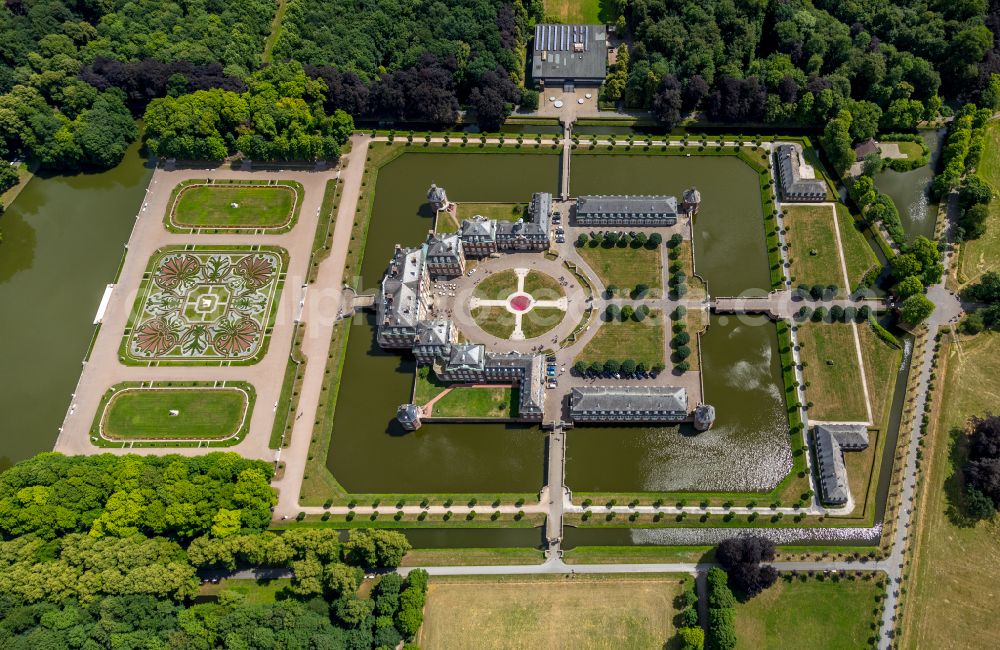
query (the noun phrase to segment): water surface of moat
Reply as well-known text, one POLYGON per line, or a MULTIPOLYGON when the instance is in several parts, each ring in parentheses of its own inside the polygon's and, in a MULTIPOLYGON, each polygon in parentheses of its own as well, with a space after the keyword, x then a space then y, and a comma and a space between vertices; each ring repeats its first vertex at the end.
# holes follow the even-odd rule
POLYGON ((4 415, 0 430, 0 468, 52 448, 81 371, 81 363, 94 330, 93 320, 106 284, 112 282, 152 172, 138 152, 140 146, 135 142, 120 165, 103 173, 33 177, 0 220, 4 240, 0 248, 0 343, 0 412, 4 415))
POLYGON ((876 175, 875 183, 879 190, 890 196, 897 208, 903 228, 909 240, 919 236, 932 237, 937 216, 938 204, 930 200, 930 189, 943 138, 943 131, 928 130, 921 132, 923 139, 931 153, 929 164, 906 172, 896 172, 888 168, 876 175))
POLYGON ((691 156, 624 154, 584 154, 572 156, 571 195, 594 194, 665 194, 679 196, 687 187, 696 186, 703 199, 694 226, 694 240, 697 273, 707 282, 709 291, 713 296, 764 295, 771 287, 757 173, 736 156, 691 156))
MULTIPOLYGON (((425 424, 418 432, 405 433, 395 421, 396 407, 410 399, 414 366, 412 357, 380 350, 374 340, 373 318, 357 318, 350 331, 327 466, 342 485, 351 492, 537 492, 544 480, 544 435, 537 426, 493 424, 425 424)), ((395 244, 416 245, 423 241, 433 224, 426 203, 426 191, 432 182, 444 187, 452 201, 525 202, 536 191, 558 191, 559 156, 542 154, 407 153, 381 169, 361 274, 361 287, 376 288, 395 244)))
POLYGON ((710 326, 702 338, 705 399, 716 407, 717 417, 714 428, 698 434, 688 425, 668 427, 625 426, 617 427, 578 427, 568 432, 566 481, 571 490, 591 492, 674 491, 756 491, 772 489, 791 469, 789 432, 777 346, 777 334, 774 324, 762 319, 739 319, 729 316, 712 316, 710 326))

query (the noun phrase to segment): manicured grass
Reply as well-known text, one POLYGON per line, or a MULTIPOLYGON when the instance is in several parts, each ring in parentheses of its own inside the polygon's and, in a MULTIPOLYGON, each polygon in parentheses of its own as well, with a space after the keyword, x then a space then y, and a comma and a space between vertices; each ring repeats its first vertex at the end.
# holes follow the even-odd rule
POLYGON ((808 412, 810 420, 837 421, 864 421, 868 419, 854 339, 851 325, 840 323, 819 323, 807 322, 799 324, 798 341, 805 344, 800 353, 801 359, 807 364, 804 370, 804 380, 810 384, 806 390, 806 399, 814 403, 808 412))
POLYGON ((544 555, 541 550, 530 548, 470 548, 466 549, 413 549, 404 556, 401 566, 442 566, 465 565, 479 566, 490 565, 518 565, 541 564, 544 560, 544 555))
POLYGON ((838 203, 836 207, 838 224, 840 232, 844 258, 852 290, 857 287, 867 271, 878 264, 875 254, 868 243, 863 232, 857 227, 855 219, 851 215, 846 206, 838 203))
POLYGON ((527 218, 525 212, 528 204, 518 203, 481 203, 463 202, 456 204, 455 217, 459 223, 463 220, 478 215, 491 219, 515 221, 519 218, 527 218))
POLYGON ((416 639, 417 645, 426 650, 476 647, 483 650, 503 648, 614 648, 619 650, 661 648, 673 634, 674 598, 681 592, 684 576, 577 576, 568 580, 562 576, 434 577, 429 584, 424 623, 416 639))
POLYGON ((559 325, 565 316, 566 312, 557 308, 549 307, 540 308, 536 307, 522 316, 522 331, 527 339, 538 337, 559 325))
POLYGON ((177 199, 172 216, 173 224, 183 227, 228 227, 233 226, 271 228, 283 226, 290 220, 296 196, 293 188, 277 185, 269 186, 208 185, 191 187, 182 191, 177 199), (238 208, 231 207, 234 202, 238 208))
POLYGON ((530 294, 537 300, 554 300, 566 295, 558 280, 546 274, 535 271, 531 271, 525 276, 523 288, 524 292, 530 294))
POLYGON ((482 299, 497 300, 503 300, 513 293, 517 290, 518 283, 516 274, 511 270, 504 270, 487 276, 475 286, 474 296, 482 299))
POLYGON ((512 418, 517 417, 517 403, 518 397, 516 389, 499 385, 498 387, 455 387, 439 399, 433 406, 432 416, 437 417, 503 418, 512 418))
POLYGON ((421 405, 425 404, 452 384, 443 381, 438 378, 430 366, 423 365, 418 367, 415 375, 414 392, 413 397, 416 404, 421 405))
POLYGON ((603 15, 601 10, 602 0, 544 0, 544 11, 546 18, 553 18, 565 24, 598 24, 614 20, 603 15))
POLYGON ((664 363, 664 317, 660 311, 653 311, 650 316, 639 322, 631 320, 623 322, 618 320, 610 322, 602 322, 598 331, 574 360, 587 362, 631 359, 645 364, 650 367, 657 363, 664 363))
MULTIPOLYGON (((989 203, 989 214, 986 231, 979 239, 969 241, 963 244, 960 259, 959 277, 962 282, 973 282, 986 272, 1000 270, 1000 200, 989 203)), ((1000 122, 990 122, 986 124, 985 144, 983 154, 976 173, 994 188, 1000 188, 1000 122)))
POLYGON ((662 288, 662 264, 661 247, 653 249, 627 247, 623 248, 598 246, 592 248, 589 244, 576 249, 606 287, 612 284, 617 285, 618 289, 628 290, 639 284, 645 284, 652 288, 662 288))
POLYGON ((514 329, 515 321, 515 317, 503 307, 481 307, 471 310, 471 314, 476 323, 485 331, 490 334, 499 338, 508 339, 511 335, 514 329))
POLYGON ((909 159, 918 159, 922 157, 923 151, 920 145, 916 142, 904 141, 883 141, 879 144, 893 144, 897 145, 901 153, 906 154, 909 159))
POLYGON ((124 440, 133 439, 216 439, 231 436, 241 428, 249 400, 245 393, 234 388, 209 389, 205 388, 138 388, 121 391, 110 400, 105 410, 103 428, 105 437, 124 440), (177 411, 177 416, 171 415, 171 411, 177 411))
POLYGON ((835 284, 840 287, 844 286, 843 274, 834 225, 832 208, 828 206, 789 205, 784 207, 785 223, 788 229, 788 241, 790 245, 791 267, 792 280, 794 284, 835 284))
POLYGON ((873 633, 870 626, 874 619, 875 599, 880 590, 875 581, 858 579, 841 581, 793 578, 791 582, 781 579, 772 587, 746 602, 736 604, 736 626, 737 648, 751 650, 785 650, 789 648, 808 648, 812 650, 854 650, 868 646, 868 639, 873 633))
POLYGON ((714 557, 714 547, 704 546, 580 546, 564 551, 564 561, 568 564, 643 563, 692 563, 713 561, 714 557))
POLYGON ((969 525, 959 514, 963 487, 959 469, 966 455, 965 435, 952 436, 954 428, 964 429, 970 416, 982 416, 1000 402, 1000 335, 985 332, 974 338, 948 344, 942 349, 942 358, 947 363, 939 412, 934 415, 931 436, 924 450, 922 497, 917 508, 915 563, 907 589, 910 596, 904 610, 906 616, 902 626, 904 648, 933 648, 972 649, 995 647, 997 643, 996 610, 997 585, 1000 581, 1000 521, 996 519, 969 525))
POLYGON ((198 594, 201 597, 216 597, 223 591, 235 592, 243 596, 247 604, 268 604, 276 602, 279 594, 291 586, 291 579, 283 578, 271 580, 235 579, 223 579, 216 583, 208 582, 200 586, 198 594))

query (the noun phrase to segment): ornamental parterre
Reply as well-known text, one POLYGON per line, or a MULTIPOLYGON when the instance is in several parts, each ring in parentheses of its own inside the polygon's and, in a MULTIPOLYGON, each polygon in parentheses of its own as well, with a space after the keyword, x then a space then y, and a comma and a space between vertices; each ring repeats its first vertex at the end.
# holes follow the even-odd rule
POLYGON ((268 321, 273 311, 284 270, 283 256, 277 251, 200 250, 169 250, 154 256, 147 272, 147 277, 134 310, 135 316, 126 332, 125 355, 136 361, 159 360, 183 362, 245 360, 253 358, 260 351, 268 330, 268 321))

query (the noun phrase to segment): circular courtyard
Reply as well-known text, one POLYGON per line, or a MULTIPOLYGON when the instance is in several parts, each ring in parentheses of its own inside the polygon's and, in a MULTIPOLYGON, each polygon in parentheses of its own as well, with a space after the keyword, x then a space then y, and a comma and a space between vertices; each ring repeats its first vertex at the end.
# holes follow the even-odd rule
POLYGON ((519 255, 515 254, 500 259, 486 260, 471 273, 457 281, 459 288, 454 305, 455 319, 464 332, 468 340, 489 342, 498 349, 521 349, 516 343, 522 341, 537 345, 537 339, 546 335, 565 336, 562 330, 573 325, 568 316, 572 294, 580 289, 567 279, 568 273, 558 264, 534 254, 519 255))

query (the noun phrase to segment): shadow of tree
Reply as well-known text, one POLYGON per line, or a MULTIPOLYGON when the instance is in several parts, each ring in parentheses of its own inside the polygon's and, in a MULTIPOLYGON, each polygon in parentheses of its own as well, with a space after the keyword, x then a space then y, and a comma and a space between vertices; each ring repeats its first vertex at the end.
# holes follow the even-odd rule
POLYGON ((950 473, 945 479, 944 486, 947 504, 945 513, 951 523, 957 527, 966 528, 974 526, 977 520, 966 513, 965 486, 963 468, 967 461, 968 455, 969 437, 963 429, 956 427, 950 430, 949 434, 948 449, 950 473))

